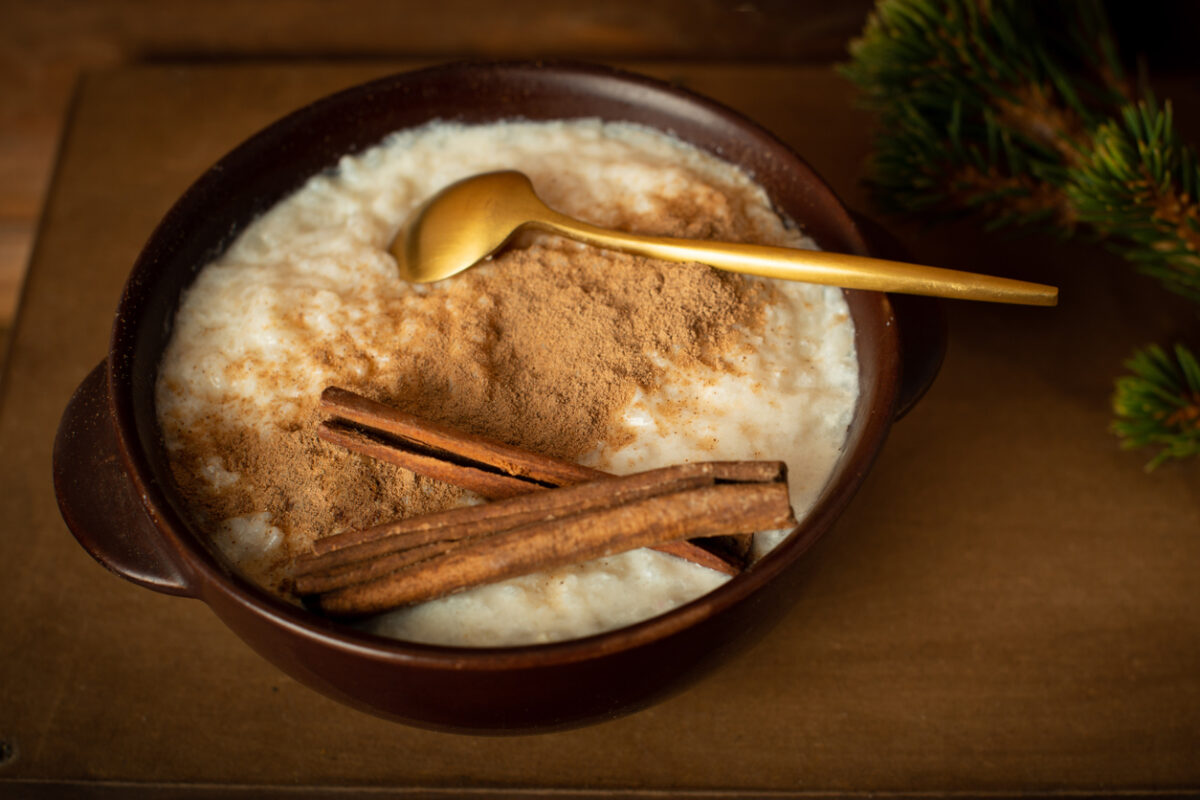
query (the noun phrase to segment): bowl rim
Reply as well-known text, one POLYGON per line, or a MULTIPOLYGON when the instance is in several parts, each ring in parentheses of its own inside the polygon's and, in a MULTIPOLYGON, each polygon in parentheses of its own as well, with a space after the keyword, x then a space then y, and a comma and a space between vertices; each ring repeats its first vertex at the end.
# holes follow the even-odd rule
MULTIPOLYGON (((898 373, 879 382, 883 390, 872 408, 864 409, 861 384, 854 419, 869 411, 854 451, 861 467, 852 475, 843 475, 841 466, 827 482, 807 515, 788 537, 751 568, 700 597, 641 622, 578 638, 546 643, 493 647, 472 647, 408 642, 354 629, 284 601, 249 581, 208 550, 184 515, 177 513, 144 450, 157 445, 140 441, 133 394, 133 346, 141 331, 146 284, 152 283, 156 252, 169 246, 174 227, 187 221, 198 199, 250 152, 278 138, 283 132, 370 97, 383 88, 487 71, 503 73, 505 80, 533 74, 561 79, 588 79, 594 85, 636 87, 646 96, 678 102, 719 118, 741 134, 770 145, 828 214, 832 213, 854 251, 866 254, 869 250, 855 221, 825 181, 783 141, 743 114, 692 90, 622 69, 576 61, 469 61, 447 63, 385 76, 324 96, 278 119, 241 142, 210 167, 176 200, 147 240, 126 281, 112 328, 107 359, 107 393, 122 463, 151 522, 168 545, 198 596, 212 607, 211 592, 219 592, 262 619, 333 648, 401 665, 453 670, 501 670, 572 663, 629 650, 674 636, 747 600, 798 560, 832 525, 857 490, 886 437, 895 400, 898 373)), ((885 318, 891 312, 882 293, 845 291, 852 308, 878 301, 885 318)), ((884 325, 882 347, 898 354, 895 325, 884 325)), ((848 441, 839 460, 848 462, 848 441)))

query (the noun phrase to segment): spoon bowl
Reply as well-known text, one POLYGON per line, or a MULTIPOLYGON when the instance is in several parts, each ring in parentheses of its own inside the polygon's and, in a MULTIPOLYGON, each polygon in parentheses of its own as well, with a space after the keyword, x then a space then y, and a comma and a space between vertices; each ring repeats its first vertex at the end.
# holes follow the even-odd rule
POLYGON ((389 248, 397 261, 402 279, 416 283, 432 282, 448 278, 469 268, 498 250, 517 230, 553 212, 539 200, 527 175, 516 171, 502 171, 477 175, 451 184, 430 198, 411 214, 389 248))
POLYGON ((670 261, 697 262, 733 272, 849 288, 1027 305, 1052 306, 1057 303, 1057 287, 986 275, 825 251, 632 234, 597 227, 552 210, 537 195, 528 176, 516 171, 499 171, 469 177, 452 184, 428 199, 408 218, 389 247, 403 280, 417 283, 434 282, 458 274, 494 253, 519 230, 530 228, 565 236, 591 245, 670 261))

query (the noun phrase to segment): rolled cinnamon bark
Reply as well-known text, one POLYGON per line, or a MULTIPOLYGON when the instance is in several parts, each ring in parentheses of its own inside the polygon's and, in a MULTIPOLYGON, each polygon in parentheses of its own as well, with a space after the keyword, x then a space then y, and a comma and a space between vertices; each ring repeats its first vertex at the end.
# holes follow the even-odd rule
POLYGON ((603 477, 605 473, 569 461, 535 453, 485 437, 472 434, 410 414, 338 387, 329 387, 322 392, 321 407, 333 417, 370 428, 407 442, 428 453, 443 455, 447 460, 487 467, 492 471, 552 486, 571 485, 603 477))
MULTIPOLYGON (((301 594, 320 593, 374 578, 432 556, 442 554, 463 541, 536 522, 547 521, 651 497, 732 480, 743 482, 775 482, 783 479, 783 465, 779 462, 693 462, 551 491, 542 491, 483 505, 471 506, 399 521, 341 535, 341 546, 326 546, 315 553, 298 558, 293 569, 295 591, 301 594)), ((714 555, 706 566, 734 574, 726 562, 714 555)))
POLYGON ((718 484, 664 494, 634 502, 595 509, 565 517, 528 524, 458 545, 443 554, 369 580, 315 596, 315 606, 331 616, 350 617, 363 616, 430 600, 474 586, 495 582, 531 572, 562 567, 630 550, 697 536, 714 536, 785 527, 794 523, 785 482, 718 484))

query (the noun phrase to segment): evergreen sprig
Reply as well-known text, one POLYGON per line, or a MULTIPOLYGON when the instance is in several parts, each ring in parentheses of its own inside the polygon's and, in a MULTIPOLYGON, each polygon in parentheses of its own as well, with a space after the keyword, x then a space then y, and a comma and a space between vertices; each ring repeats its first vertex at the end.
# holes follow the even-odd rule
POLYGON ((1161 447, 1160 451, 1147 466, 1148 471, 1170 459, 1200 455, 1200 361, 1184 347, 1176 346, 1173 358, 1156 344, 1137 352, 1125 365, 1133 373, 1118 379, 1113 404, 1117 419, 1112 426, 1126 448, 1161 447))
MULTIPOLYGON (((1145 89, 1138 100, 1118 58, 1118 49, 1101 0, 1063 0, 1053 3, 1022 0, 880 0, 840 71, 858 86, 863 103, 877 112, 881 122, 867 176, 876 202, 884 211, 941 216, 976 215, 990 229, 1014 225, 1031 226, 1068 235, 1081 228, 1098 237, 1167 289, 1200 303, 1200 169, 1195 151, 1183 143, 1174 128, 1170 103, 1158 104, 1145 89)), ((1160 347, 1145 348, 1127 363, 1134 373, 1118 382, 1114 428, 1126 446, 1162 445, 1163 450, 1150 464, 1198 453, 1195 417, 1167 412, 1145 399, 1154 397, 1176 409, 1197 408, 1195 358, 1185 347, 1176 346, 1174 363, 1160 347)))
POLYGON ((1072 170, 1066 190, 1078 219, 1112 240, 1121 253, 1142 271, 1158 280, 1168 289, 1200 303, 1200 207, 1196 193, 1200 178, 1195 152, 1181 143, 1172 123, 1172 110, 1169 102, 1160 109, 1151 98, 1121 109, 1119 118, 1100 124, 1093 135, 1093 143, 1086 158, 1072 170))
POLYGON ((877 5, 861 38, 851 44, 851 61, 840 68, 859 88, 864 103, 880 113, 882 124, 870 170, 875 198, 886 210, 945 214, 978 213, 991 225, 1046 223, 1072 228, 1076 220, 1064 191, 1068 169, 1081 160, 1092 130, 1105 119, 1107 112, 1128 102, 1130 93, 1100 4, 1091 0, 1074 3, 1030 3, 1025 0, 885 0, 877 5), (1066 30, 1072 35, 1052 38, 1049 32, 1066 30))

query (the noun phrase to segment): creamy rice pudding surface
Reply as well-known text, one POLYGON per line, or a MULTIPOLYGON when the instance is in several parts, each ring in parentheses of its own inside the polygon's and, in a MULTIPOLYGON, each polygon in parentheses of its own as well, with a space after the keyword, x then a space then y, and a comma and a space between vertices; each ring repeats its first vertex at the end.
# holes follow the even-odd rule
MULTIPOLYGON (((249 578, 287 597, 289 563, 318 537, 474 501, 462 491, 340 450, 315 437, 321 389, 334 384, 469 430, 618 474, 700 459, 778 459, 787 462, 793 509, 801 519, 823 487, 841 450, 859 390, 853 325, 839 289, 747 277, 598 250, 546 236, 529 236, 491 261, 445 282, 414 286, 400 281, 386 246, 410 210, 458 178, 499 169, 521 169, 550 206, 596 224, 646 233, 812 247, 812 242, 776 216, 762 190, 733 166, 647 127, 587 120, 463 126, 439 123, 400 133, 313 180, 252 224, 222 257, 204 268, 181 302, 155 388, 160 423, 176 477, 200 527, 249 578)), ((711 591, 727 577, 661 552, 638 550, 565 569, 508 580, 374 618, 363 624, 370 630, 407 640, 481 646, 544 642, 587 635, 648 618, 711 591)), ((756 534, 756 556, 775 546, 786 532, 756 534)))

